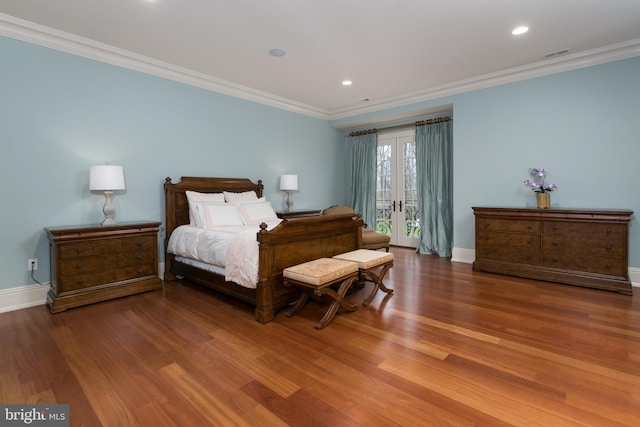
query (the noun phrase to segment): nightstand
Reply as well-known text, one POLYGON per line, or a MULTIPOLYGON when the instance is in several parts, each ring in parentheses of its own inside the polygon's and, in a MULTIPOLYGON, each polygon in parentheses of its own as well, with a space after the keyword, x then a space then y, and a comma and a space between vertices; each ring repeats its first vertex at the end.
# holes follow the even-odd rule
POLYGON ((302 210, 282 211, 276 212, 277 216, 282 219, 288 219, 306 217, 317 216, 321 215, 322 210, 319 210, 302 210))
POLYGON ((50 241, 51 286, 47 296, 47 304, 52 314, 71 308, 134 294, 162 288, 162 282, 158 275, 158 251, 157 236, 161 222, 130 222, 110 226, 88 225, 57 227, 49 227, 45 229, 50 241))

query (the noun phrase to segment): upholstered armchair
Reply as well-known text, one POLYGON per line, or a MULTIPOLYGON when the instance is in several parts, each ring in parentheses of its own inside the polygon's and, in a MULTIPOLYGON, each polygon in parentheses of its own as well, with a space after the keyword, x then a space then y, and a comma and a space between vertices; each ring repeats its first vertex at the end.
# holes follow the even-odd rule
MULTIPOLYGON (((362 249, 374 249, 372 250, 384 249, 389 253, 390 240, 390 236, 376 232, 368 228, 366 225, 361 229, 362 243, 362 249)), ((348 214, 355 214, 354 210, 347 206, 335 205, 321 211, 323 215, 348 214)))

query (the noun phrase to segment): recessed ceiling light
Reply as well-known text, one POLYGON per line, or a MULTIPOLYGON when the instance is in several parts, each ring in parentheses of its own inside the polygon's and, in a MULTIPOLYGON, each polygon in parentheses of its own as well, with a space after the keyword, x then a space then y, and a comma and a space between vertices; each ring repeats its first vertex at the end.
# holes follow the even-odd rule
POLYGON ((348 86, 352 85, 352 81, 348 80, 346 80, 342 82, 343 87, 344 86, 348 86))
POLYGON ((525 33, 528 32, 529 28, 526 26, 518 26, 520 27, 516 27, 512 32, 513 35, 520 35, 525 33))
POLYGON ((270 50, 269 51, 269 52, 272 56, 279 57, 285 56, 287 52, 283 49, 279 48, 275 48, 270 50))

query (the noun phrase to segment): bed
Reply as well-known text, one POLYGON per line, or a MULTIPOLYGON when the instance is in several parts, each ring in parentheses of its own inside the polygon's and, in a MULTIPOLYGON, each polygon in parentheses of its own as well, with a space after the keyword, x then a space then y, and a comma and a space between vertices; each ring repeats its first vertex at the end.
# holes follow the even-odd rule
POLYGON ((282 270, 287 267, 323 257, 327 257, 357 249, 361 243, 360 228, 362 224, 360 217, 351 214, 307 217, 284 220, 269 230, 266 223, 260 224, 256 233, 258 248, 257 282, 253 289, 225 279, 225 275, 200 268, 174 255, 167 250, 172 233, 179 227, 190 223, 189 208, 186 192, 213 193, 231 192, 238 193, 254 191, 258 197, 263 197, 263 185, 261 180, 254 184, 250 179, 242 178, 183 177, 179 182, 173 183, 171 178, 167 177, 164 184, 166 233, 165 242, 165 281, 171 281, 182 278, 199 285, 205 286, 255 305, 255 319, 263 324, 273 320, 278 310, 294 301, 299 293, 293 288, 286 288, 283 284, 282 270))

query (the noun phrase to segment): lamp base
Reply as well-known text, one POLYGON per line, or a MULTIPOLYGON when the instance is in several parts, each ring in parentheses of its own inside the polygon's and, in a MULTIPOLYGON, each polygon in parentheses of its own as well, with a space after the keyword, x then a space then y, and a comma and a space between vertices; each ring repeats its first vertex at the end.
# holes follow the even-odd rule
POLYGON ((110 226, 117 225, 117 222, 112 218, 106 218, 99 224, 102 226, 110 226))
POLYGON ((293 203, 291 192, 292 191, 286 191, 287 195, 286 201, 287 211, 287 212, 291 212, 292 211, 293 203))
POLYGON ((102 226, 112 226, 117 224, 114 218, 115 214, 115 209, 112 203, 113 191, 104 191, 106 200, 103 208, 103 212, 106 218, 99 224, 102 226))

